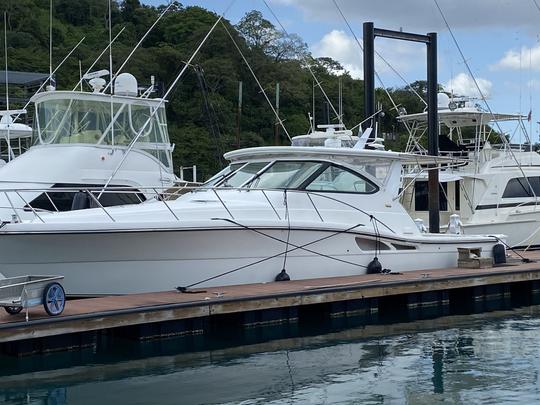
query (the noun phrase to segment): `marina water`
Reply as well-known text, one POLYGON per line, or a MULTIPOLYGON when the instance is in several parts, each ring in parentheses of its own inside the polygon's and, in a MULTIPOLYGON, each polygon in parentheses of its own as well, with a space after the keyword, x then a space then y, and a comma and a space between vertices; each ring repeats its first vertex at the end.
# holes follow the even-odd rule
POLYGON ((477 314, 457 315, 417 321, 354 326, 354 320, 344 319, 328 325, 287 325, 253 329, 242 333, 224 330, 221 338, 187 337, 145 342, 101 342, 96 347, 80 352, 68 352, 21 358, 1 357, 0 402, 10 404, 222 404, 309 404, 398 403, 430 404, 439 402, 452 403, 532 403, 540 401, 540 361, 539 357, 540 305, 477 314))

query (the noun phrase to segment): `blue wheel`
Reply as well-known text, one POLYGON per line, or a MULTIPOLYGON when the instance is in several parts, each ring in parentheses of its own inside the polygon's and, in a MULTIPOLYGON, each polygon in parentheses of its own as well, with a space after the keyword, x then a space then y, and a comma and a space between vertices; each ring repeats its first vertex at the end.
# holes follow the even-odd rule
POLYGON ((62 286, 58 283, 54 282, 54 283, 49 284, 45 287, 43 297, 43 305, 46 312, 51 316, 60 315, 63 311, 65 307, 65 292, 62 286))

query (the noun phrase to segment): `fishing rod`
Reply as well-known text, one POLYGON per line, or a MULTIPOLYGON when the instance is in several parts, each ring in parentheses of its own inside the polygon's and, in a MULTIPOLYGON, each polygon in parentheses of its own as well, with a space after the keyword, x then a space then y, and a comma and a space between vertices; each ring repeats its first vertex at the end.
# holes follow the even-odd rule
POLYGON ((226 13, 232 6, 236 0, 232 0, 229 5, 216 21, 192 54, 188 61, 184 63, 184 66, 179 73, 151 113, 137 134, 129 144, 127 150, 109 178, 106 182, 97 198, 99 200, 103 193, 119 170, 124 163, 127 157, 142 134, 153 118, 157 113, 162 105, 166 102, 166 99, 183 75, 201 49, 217 26, 221 21, 226 13))

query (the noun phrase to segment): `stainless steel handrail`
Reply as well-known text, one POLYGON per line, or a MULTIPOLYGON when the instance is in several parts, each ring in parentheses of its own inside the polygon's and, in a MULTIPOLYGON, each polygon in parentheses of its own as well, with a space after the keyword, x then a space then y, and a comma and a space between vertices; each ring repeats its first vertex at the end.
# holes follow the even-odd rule
MULTIPOLYGON (((120 191, 127 194, 153 194, 155 199, 163 203, 166 208, 177 221, 181 220, 170 203, 166 200, 167 196, 178 196, 178 191, 188 191, 199 190, 199 188, 185 185, 179 187, 139 187, 132 189, 124 187, 111 187, 105 190, 99 187, 92 187, 83 189, 75 187, 69 187, 41 189, 40 188, 11 189, 2 190, 10 204, 10 207, 0 207, 1 208, 11 208, 20 222, 21 218, 17 211, 30 209, 32 212, 41 222, 46 223, 46 217, 42 217, 39 213, 50 213, 59 212, 58 208, 54 203, 49 194, 60 192, 83 192, 89 194, 92 199, 96 204, 98 208, 102 210, 112 222, 117 222, 110 212, 109 207, 105 207, 94 194, 94 192, 113 193, 117 193, 120 191), (44 192, 56 211, 50 211, 35 208, 20 195, 21 191, 27 192, 31 191, 36 192, 44 192), (26 203, 25 207, 15 207, 8 194, 11 192, 16 194, 26 203)), ((231 218, 235 219, 230 207, 227 204, 227 199, 222 197, 222 192, 239 191, 260 192, 264 197, 269 207, 279 220, 283 220, 278 210, 272 202, 272 198, 268 195, 269 192, 294 193, 305 194, 309 200, 312 208, 321 222, 325 222, 322 214, 313 197, 324 198, 347 207, 348 210, 356 212, 365 217, 370 217, 371 215, 344 201, 335 196, 330 197, 317 192, 305 190, 281 189, 256 189, 243 187, 211 188, 209 187, 202 190, 213 193, 231 218)), ((291 212, 290 205, 286 211, 291 212)))

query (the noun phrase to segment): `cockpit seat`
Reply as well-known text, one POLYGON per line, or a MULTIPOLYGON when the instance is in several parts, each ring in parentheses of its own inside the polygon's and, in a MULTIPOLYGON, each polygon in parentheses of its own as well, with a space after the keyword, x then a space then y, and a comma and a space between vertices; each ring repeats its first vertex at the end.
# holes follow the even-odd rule
POLYGON ((101 137, 102 133, 98 130, 86 130, 73 135, 61 138, 59 143, 65 144, 69 143, 96 144, 101 137))

